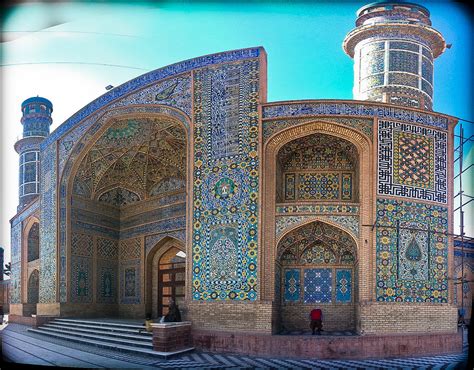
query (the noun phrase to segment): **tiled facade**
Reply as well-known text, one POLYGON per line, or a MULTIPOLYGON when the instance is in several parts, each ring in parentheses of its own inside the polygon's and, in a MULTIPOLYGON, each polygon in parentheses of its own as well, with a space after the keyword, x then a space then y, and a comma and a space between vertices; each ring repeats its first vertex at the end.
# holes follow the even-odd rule
MULTIPOLYGON (((39 219, 39 301, 36 308, 38 315, 108 315, 142 318, 149 312, 157 316, 159 258, 172 247, 186 253, 186 282, 183 314, 195 329, 273 334, 283 329, 307 329, 309 311, 315 306, 322 307, 327 330, 351 330, 361 334, 456 332, 456 305, 460 295, 451 278, 460 269, 452 239, 453 145, 454 118, 424 109, 429 107, 373 101, 318 100, 266 103, 266 54, 263 48, 251 48, 196 58, 145 74, 104 94, 66 121, 41 144, 41 191, 38 199, 12 219, 12 304, 17 315, 23 315, 27 297, 35 294, 28 286, 24 250, 33 218, 39 219), (411 319, 400 320, 409 313, 411 319)), ((422 79, 431 85, 433 53, 417 38, 408 40, 372 41, 365 46, 361 62, 367 92, 376 85, 379 73, 385 81, 419 89, 422 79), (422 74, 411 81, 410 60, 416 57, 422 74)))

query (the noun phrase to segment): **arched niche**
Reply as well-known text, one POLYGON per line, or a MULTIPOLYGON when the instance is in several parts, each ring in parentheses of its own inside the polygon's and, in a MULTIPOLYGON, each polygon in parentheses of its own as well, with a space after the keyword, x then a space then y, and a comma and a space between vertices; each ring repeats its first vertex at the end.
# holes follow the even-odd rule
POLYGON ((129 113, 120 115, 118 110, 114 116, 105 122, 88 141, 81 141, 81 152, 76 157, 75 163, 71 165, 70 176, 61 180, 67 182, 67 192, 70 202, 61 199, 62 204, 67 210, 67 225, 66 230, 68 235, 60 240, 67 240, 67 247, 61 246, 60 251, 68 257, 69 274, 65 280, 67 295, 64 299, 74 303, 93 303, 106 313, 111 310, 110 305, 114 304, 120 315, 130 317, 144 316, 147 309, 148 281, 145 262, 144 237, 162 232, 162 224, 172 224, 176 229, 185 228, 186 204, 186 183, 188 167, 188 128, 182 121, 171 115, 156 113, 129 113), (81 288, 79 282, 86 287, 81 288))
POLYGON ((358 172, 359 162, 357 148, 349 141, 332 135, 321 133, 314 133, 291 141, 280 148, 277 155, 276 166, 277 185, 276 190, 276 203, 319 202, 358 202, 358 172))
MULTIPOLYGON (((261 259, 263 267, 260 271, 261 290, 260 294, 262 298, 279 302, 279 289, 274 289, 281 279, 280 272, 276 267, 278 242, 281 234, 277 233, 277 222, 287 217, 290 223, 298 219, 302 220, 305 218, 313 220, 321 215, 321 219, 327 218, 333 220, 335 224, 342 222, 350 223, 355 218, 358 225, 369 223, 372 211, 374 182, 373 177, 372 152, 373 148, 372 141, 366 134, 352 127, 332 121, 330 117, 319 119, 290 126, 270 136, 264 144, 262 166, 264 172, 263 187, 263 197, 264 211, 262 215, 262 222, 265 226, 262 230, 264 247, 261 252, 261 259), (338 148, 343 150, 343 156, 340 157, 341 163, 345 162, 352 171, 352 195, 343 201, 341 187, 332 201, 316 195, 306 200, 298 200, 297 195, 293 201, 287 197, 285 201, 284 172, 284 163, 287 157, 282 156, 282 148, 294 148, 287 153, 305 153, 305 144, 308 140, 317 142, 324 138, 336 143, 338 148), (338 213, 337 207, 346 209, 342 213, 352 218, 341 220, 338 213)), ((362 265, 360 271, 369 271, 370 252, 369 247, 370 231, 360 227, 358 235, 354 234, 357 238, 357 244, 362 246, 361 241, 366 240, 359 252, 359 260, 362 265)), ((366 300, 371 294, 372 284, 369 280, 374 278, 364 272, 357 277, 361 282, 358 294, 366 300)), ((311 167, 316 174, 324 169, 316 164, 311 167)), ((323 177, 318 173, 319 177, 309 181, 317 185, 323 177)), ((336 167, 333 162, 332 166, 325 166, 324 171, 336 167)), ((299 184, 295 182, 295 195, 299 184)), ((311 157, 317 159, 317 154, 311 157)), ((313 152, 320 153, 319 149, 313 152)))
POLYGON ((164 237, 151 249, 146 258, 146 307, 147 315, 151 315, 155 319, 167 314, 167 307, 169 299, 172 298, 180 307, 184 307, 185 289, 186 265, 186 259, 185 248, 182 242, 172 237, 164 237))
POLYGON ((39 301, 39 272, 36 268, 35 270, 33 270, 28 279, 27 290, 27 303, 30 304, 37 304, 39 301))
POLYGON ((39 259, 39 224, 38 222, 34 222, 28 231, 27 238, 27 261, 30 262, 34 261, 38 259, 39 259))
POLYGON ((291 230, 280 239, 277 249, 276 269, 277 273, 276 288, 279 297, 281 320, 281 326, 285 332, 308 330, 308 315, 312 308, 318 307, 322 309, 324 317, 324 329, 328 331, 352 331, 356 330, 355 309, 357 298, 357 272, 358 266, 356 241, 346 232, 336 227, 320 221, 313 221, 291 230))

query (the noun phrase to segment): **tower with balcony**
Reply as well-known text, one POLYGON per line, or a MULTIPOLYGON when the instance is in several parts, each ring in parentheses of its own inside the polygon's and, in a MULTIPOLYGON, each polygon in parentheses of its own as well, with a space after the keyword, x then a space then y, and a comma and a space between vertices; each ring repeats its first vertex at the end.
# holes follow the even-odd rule
POLYGON ((367 100, 394 104, 428 110, 432 110, 433 104, 433 65, 434 59, 441 55, 446 49, 446 44, 444 38, 438 31, 431 27, 430 13, 424 6, 407 2, 389 1, 368 4, 357 11, 356 28, 349 32, 343 43, 343 50, 354 59, 354 82, 353 95, 355 100, 367 100))
POLYGON ((21 106, 22 113, 23 137, 18 140, 15 144, 15 151, 20 155, 19 168, 19 199, 18 212, 29 203, 39 195, 39 165, 40 143, 49 135, 52 122, 51 116, 53 109, 52 103, 48 99, 40 97, 32 97, 24 101, 21 106))

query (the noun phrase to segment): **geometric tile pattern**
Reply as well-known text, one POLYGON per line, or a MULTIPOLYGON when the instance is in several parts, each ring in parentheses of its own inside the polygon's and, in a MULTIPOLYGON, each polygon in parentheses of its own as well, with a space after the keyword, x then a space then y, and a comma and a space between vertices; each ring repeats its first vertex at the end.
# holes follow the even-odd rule
POLYGON ((320 244, 316 244, 309 247, 304 250, 300 257, 300 263, 305 264, 332 264, 336 263, 336 257, 334 253, 330 248, 326 248, 320 244))
POLYGON ((336 173, 300 173, 298 180, 299 185, 298 188, 298 199, 303 200, 331 200, 339 198, 340 188, 339 175, 336 173))
POLYGON ((114 121, 88 151, 77 171, 74 182, 74 191, 81 196, 98 200, 119 207, 148 198, 151 191, 162 183, 166 183, 173 179, 185 179, 186 173, 186 163, 185 132, 174 118, 164 117, 158 117, 148 118, 142 117, 138 118, 118 119, 114 121))
POLYGON ((93 293, 92 289, 93 283, 92 258, 88 257, 72 256, 71 259, 71 285, 70 298, 72 303, 92 303, 93 297, 93 293))
POLYGON ((304 269, 304 303, 327 303, 331 302, 332 296, 332 269, 325 269, 320 268, 316 269, 304 269))
MULTIPOLYGON (((303 118, 280 119, 276 120, 269 120, 263 121, 263 141, 266 142, 271 136, 284 129, 311 122, 314 122, 314 118, 303 118)), ((326 120, 342 125, 353 128, 364 134, 371 139, 373 135, 373 119, 361 118, 354 117, 348 118, 331 117, 326 120)), ((263 107, 264 111, 268 107, 263 107)))
MULTIPOLYGON (((316 216, 318 220, 322 221, 327 220, 331 221, 337 224, 342 230, 352 232, 355 236, 359 235, 359 216, 350 216, 328 215, 322 215, 320 216, 316 216)), ((300 223, 307 222, 315 219, 315 215, 300 215, 289 216, 276 216, 276 228, 275 232, 276 238, 287 232, 288 229, 300 223)))
POLYGON ((105 260, 99 259, 97 262, 97 290, 96 299, 98 303, 103 303, 112 304, 117 303, 118 293, 118 262, 116 261, 105 260))
POLYGON ((92 257, 94 252, 94 248, 92 236, 88 234, 82 234, 73 232, 71 236, 71 254, 81 256, 92 257))
POLYGON ((299 173, 285 173, 284 192, 284 201, 299 200, 335 200, 352 201, 352 173, 328 172, 301 172, 299 173))
POLYGON ((254 58, 201 69, 194 72, 194 124, 193 216, 192 253, 193 269, 192 296, 194 300, 256 300, 257 293, 258 192, 259 188, 258 127, 259 73, 259 59, 254 58))
POLYGON ((119 244, 120 256, 120 260, 127 260, 140 258, 141 254, 141 238, 135 238, 131 239, 125 240, 120 240, 119 244))
POLYGON ((350 173, 342 173, 341 178, 341 199, 344 200, 349 200, 349 202, 352 198, 352 174, 350 173))
POLYGON ((376 252, 376 295, 378 301, 392 302, 396 301, 407 302, 422 302, 445 303, 448 299, 448 239, 446 235, 448 228, 448 213, 446 207, 389 199, 377 199, 376 252))
POLYGON ((351 302, 352 298, 352 270, 348 269, 336 269, 336 302, 346 303, 351 302))
POLYGON ((60 287, 61 293, 66 293, 65 284, 66 271, 65 266, 66 257, 65 253, 60 254, 58 262, 57 249, 58 242, 57 237, 57 178, 56 168, 57 166, 57 151, 56 142, 48 146, 43 146, 40 154, 41 162, 40 203, 41 201, 40 228, 40 277, 39 281, 40 291, 39 295, 40 303, 51 303, 56 302, 57 294, 56 284, 59 272, 56 267, 59 261, 59 266, 65 267, 60 270, 61 276, 61 283, 60 287))
POLYGON ((129 260, 131 261, 121 262, 120 265, 120 303, 125 304, 139 304, 141 300, 140 273, 140 260, 129 260))
POLYGON ((396 131, 394 133, 394 181, 399 184, 403 184, 432 189, 434 185, 434 162, 433 158, 434 150, 434 139, 427 137, 396 131))
POLYGON ((283 171, 285 201, 292 200, 352 200, 352 175, 358 163, 356 147, 345 140, 324 134, 313 134, 302 138, 294 140, 284 145, 279 151, 277 160, 283 171), (352 171, 344 173, 342 171, 352 171))
POLYGON ((117 240, 110 239, 99 237, 97 239, 97 257, 99 258, 112 259, 117 259, 118 255, 118 244, 117 240))
POLYGON ((281 164, 284 171, 297 170, 343 170, 350 171, 355 169, 357 165, 357 151, 356 147, 346 140, 325 134, 313 134, 292 141, 283 146, 278 152, 278 160, 281 164))
POLYGON ((448 119, 442 116, 429 114, 425 111, 409 111, 400 107, 391 107, 367 105, 363 102, 353 102, 347 103, 343 102, 313 103, 309 102, 303 103, 294 103, 290 102, 271 105, 263 107, 262 113, 263 119, 312 116, 333 116, 338 115, 342 116, 371 117, 376 117, 380 119, 401 119, 407 122, 415 123, 444 130, 448 130, 448 119))
POLYGON ((313 261, 320 263, 354 264, 356 256, 356 247, 354 239, 348 234, 340 229, 319 221, 315 221, 304 225, 289 232, 281 239, 278 245, 278 258, 288 258, 283 256, 290 254, 294 256, 297 264, 302 264, 313 261), (312 252, 315 247, 316 251, 312 252))
POLYGON ((284 298, 285 301, 300 301, 300 269, 285 269, 284 298))
POLYGON ((378 194, 395 196, 436 202, 446 204, 447 200, 447 133, 442 131, 410 124, 383 120, 379 120, 378 139, 378 194))
POLYGON ((342 264, 348 267, 355 264, 356 246, 354 240, 341 230, 319 221, 315 221, 289 232, 280 242, 278 248, 279 263, 284 274, 284 285, 282 293, 285 301, 301 302, 300 293, 300 276, 304 276, 303 303, 317 302, 352 302, 352 268, 340 268, 342 264))
POLYGON ((11 268, 10 295, 10 299, 11 303, 21 303, 21 253, 22 231, 22 221, 11 228, 11 268))

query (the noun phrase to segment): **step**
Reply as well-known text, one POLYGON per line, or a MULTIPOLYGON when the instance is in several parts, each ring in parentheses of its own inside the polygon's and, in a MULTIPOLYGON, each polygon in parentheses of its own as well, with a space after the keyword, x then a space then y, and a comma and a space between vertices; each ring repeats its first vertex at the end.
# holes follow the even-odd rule
POLYGON ((75 342, 79 343, 113 350, 122 352, 126 352, 140 354, 149 355, 162 358, 168 358, 175 355, 180 354, 194 350, 194 347, 191 347, 176 351, 172 352, 161 352, 143 348, 133 347, 128 346, 119 344, 105 343, 101 341, 97 340, 93 340, 87 339, 65 334, 53 333, 48 332, 37 329, 28 329, 28 331, 43 335, 49 336, 61 339, 75 342))
MULTIPOLYGON (((98 329, 94 330, 89 328, 84 328, 73 326, 67 326, 63 324, 56 324, 53 322, 48 324, 43 325, 41 328, 51 328, 65 331, 82 332, 93 334, 98 334, 107 335, 120 338, 136 340, 141 340, 151 342, 152 340, 152 333, 145 332, 139 333, 133 331, 134 334, 125 334, 119 333, 115 331, 111 331, 107 329, 103 330, 98 329)), ((142 330, 145 330, 145 327, 142 327, 142 330)))
POLYGON ((108 327, 116 327, 132 329, 138 329, 143 328, 143 325, 139 324, 124 323, 118 322, 113 323, 115 322, 98 321, 87 319, 68 319, 58 318, 53 320, 56 322, 72 323, 89 324, 108 327))
MULTIPOLYGON (((138 334, 138 331, 145 329, 145 326, 138 326, 134 329, 124 329, 118 325, 116 327, 106 326, 102 326, 86 324, 79 323, 65 322, 58 322, 57 320, 53 320, 47 325, 52 324, 66 328, 80 328, 96 330, 100 330, 106 332, 118 332, 134 334, 138 334)), ((148 336, 152 337, 152 333, 144 331, 140 335, 148 336)))
POLYGON ((66 331, 59 329, 41 327, 35 330, 51 333, 67 335, 94 340, 97 340, 117 344, 130 346, 137 347, 147 348, 152 349, 152 342, 151 340, 147 342, 132 340, 128 340, 117 338, 112 337, 114 336, 101 335, 89 334, 78 332, 66 331))

